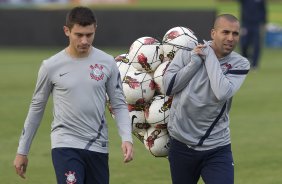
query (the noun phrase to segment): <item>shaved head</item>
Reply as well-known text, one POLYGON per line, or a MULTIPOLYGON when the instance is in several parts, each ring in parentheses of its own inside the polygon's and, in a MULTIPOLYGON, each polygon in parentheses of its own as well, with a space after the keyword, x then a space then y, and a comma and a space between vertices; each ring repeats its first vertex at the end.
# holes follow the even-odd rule
POLYGON ((230 22, 239 22, 239 20, 234 16, 230 14, 220 14, 222 15, 218 15, 215 20, 214 24, 214 28, 217 28, 219 24, 219 21, 223 19, 224 19, 230 22))

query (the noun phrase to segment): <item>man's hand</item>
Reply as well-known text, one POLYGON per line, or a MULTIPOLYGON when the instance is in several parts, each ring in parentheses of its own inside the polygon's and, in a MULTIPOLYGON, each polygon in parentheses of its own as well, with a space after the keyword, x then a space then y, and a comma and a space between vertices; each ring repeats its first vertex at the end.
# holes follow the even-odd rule
POLYGON ((203 51, 204 48, 206 48, 206 45, 204 44, 200 44, 196 46, 193 50, 194 53, 200 56, 203 61, 205 60, 206 55, 203 51))
POLYGON ((125 141, 122 143, 122 149, 124 157, 124 161, 125 163, 130 162, 133 158, 133 144, 131 142, 125 141))
POLYGON ((25 175, 28 163, 28 159, 26 155, 17 154, 14 161, 14 165, 16 172, 20 177, 25 179, 25 175))

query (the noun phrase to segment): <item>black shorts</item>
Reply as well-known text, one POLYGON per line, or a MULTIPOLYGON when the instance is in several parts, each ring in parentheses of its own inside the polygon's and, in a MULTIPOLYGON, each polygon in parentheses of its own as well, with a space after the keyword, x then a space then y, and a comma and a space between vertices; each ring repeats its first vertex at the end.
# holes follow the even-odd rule
POLYGON ((109 184, 109 174, 108 157, 108 153, 100 153, 87 150, 70 148, 53 148, 52 151, 52 158, 58 184, 109 184))

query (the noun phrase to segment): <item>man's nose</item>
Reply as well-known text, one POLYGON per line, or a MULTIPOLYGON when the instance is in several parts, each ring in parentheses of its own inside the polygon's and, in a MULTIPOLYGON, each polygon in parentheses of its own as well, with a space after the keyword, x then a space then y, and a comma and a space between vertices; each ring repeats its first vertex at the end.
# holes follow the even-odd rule
POLYGON ((81 39, 81 43, 85 44, 89 42, 88 41, 87 36, 83 36, 81 39))
POLYGON ((227 38, 228 38, 229 41, 233 41, 234 40, 234 36, 231 34, 229 34, 227 38))

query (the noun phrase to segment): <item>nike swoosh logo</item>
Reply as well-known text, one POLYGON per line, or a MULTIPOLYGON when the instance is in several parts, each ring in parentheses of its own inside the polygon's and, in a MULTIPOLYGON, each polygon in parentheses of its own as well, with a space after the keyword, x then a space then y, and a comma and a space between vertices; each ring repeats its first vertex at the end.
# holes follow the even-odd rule
POLYGON ((60 78, 61 77, 69 73, 70 72, 66 72, 66 73, 59 74, 60 78))
POLYGON ((131 121, 133 122, 131 123, 133 126, 134 119, 138 118, 137 117, 136 115, 133 115, 131 121))

